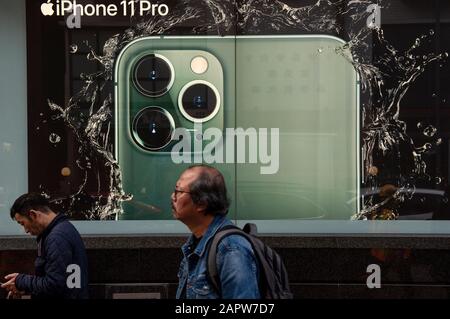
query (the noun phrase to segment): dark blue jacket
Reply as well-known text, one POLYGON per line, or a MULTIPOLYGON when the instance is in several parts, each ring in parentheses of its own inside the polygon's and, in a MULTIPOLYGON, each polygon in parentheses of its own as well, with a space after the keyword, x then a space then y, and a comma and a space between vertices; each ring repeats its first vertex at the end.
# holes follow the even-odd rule
POLYGON ((88 277, 87 258, 84 245, 79 233, 63 214, 58 214, 55 218, 41 234, 37 237, 38 247, 38 256, 35 262, 35 275, 19 274, 16 278, 16 286, 19 291, 24 291, 32 295, 32 298, 53 298, 76 299, 83 299, 88 298, 88 277), (67 267, 74 264, 79 266, 81 278, 80 279, 80 288, 68 288, 75 286, 77 282, 74 276, 75 272, 72 267, 67 267), (67 283, 69 278, 69 285, 67 283))

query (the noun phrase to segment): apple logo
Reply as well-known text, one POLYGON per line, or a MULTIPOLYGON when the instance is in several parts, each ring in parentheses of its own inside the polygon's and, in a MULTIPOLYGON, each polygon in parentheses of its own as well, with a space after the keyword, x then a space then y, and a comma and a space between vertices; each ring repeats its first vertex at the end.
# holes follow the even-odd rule
POLYGON ((47 3, 43 3, 41 6, 41 11, 44 16, 52 16, 54 14, 53 5, 53 4, 49 2, 52 0, 48 0, 47 3))

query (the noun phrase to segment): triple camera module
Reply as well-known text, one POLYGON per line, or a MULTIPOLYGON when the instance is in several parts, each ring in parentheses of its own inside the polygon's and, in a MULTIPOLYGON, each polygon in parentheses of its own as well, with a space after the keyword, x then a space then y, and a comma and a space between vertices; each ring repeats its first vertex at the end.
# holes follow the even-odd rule
POLYGON ((131 76, 132 84, 139 96, 135 99, 142 100, 142 105, 134 111, 132 122, 132 136, 137 145, 147 151, 160 151, 167 147, 172 141, 175 128, 179 126, 186 127, 186 120, 190 123, 206 123, 215 117, 219 111, 221 103, 220 92, 216 87, 205 75, 208 70, 208 60, 202 56, 194 56, 189 63, 176 58, 172 59, 176 65, 177 73, 171 61, 167 56, 157 53, 150 53, 137 60, 132 69, 131 76), (176 77, 179 70, 180 76, 176 77))

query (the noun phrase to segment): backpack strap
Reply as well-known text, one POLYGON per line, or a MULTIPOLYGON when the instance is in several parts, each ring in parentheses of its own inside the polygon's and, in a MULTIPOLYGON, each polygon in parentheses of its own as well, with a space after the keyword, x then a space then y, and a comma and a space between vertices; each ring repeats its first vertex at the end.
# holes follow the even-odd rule
POLYGON ((220 279, 218 272, 216 259, 217 255, 217 249, 219 244, 222 239, 226 237, 231 235, 236 234, 240 235, 246 238, 250 243, 253 246, 250 236, 245 232, 236 226, 232 225, 227 225, 219 230, 210 241, 208 245, 207 252, 207 275, 211 284, 217 293, 221 296, 220 279))

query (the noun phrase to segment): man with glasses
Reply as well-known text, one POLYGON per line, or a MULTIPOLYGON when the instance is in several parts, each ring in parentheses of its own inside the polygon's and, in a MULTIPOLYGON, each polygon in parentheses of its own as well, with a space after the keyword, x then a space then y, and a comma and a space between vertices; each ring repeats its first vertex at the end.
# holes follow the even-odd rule
POLYGON ((0 286, 8 290, 8 296, 19 297, 24 294, 31 294, 32 298, 41 299, 48 298, 83 299, 88 297, 88 279, 87 258, 85 248, 79 233, 63 214, 58 214, 51 210, 49 200, 41 194, 30 193, 23 195, 16 200, 10 211, 11 218, 17 221, 24 229, 26 233, 37 236, 38 250, 38 255, 35 262, 35 275, 31 275, 15 273, 5 276, 6 282, 0 286))
POLYGON ((223 175, 215 168, 204 165, 197 165, 189 168, 182 173, 177 182, 171 198, 172 202, 172 209, 174 218, 184 223, 190 230, 192 234, 182 248, 183 256, 178 275, 179 279, 179 284, 177 292, 177 298, 198 299, 206 298, 211 299, 221 298, 228 299, 260 299, 260 293, 258 283, 258 268, 256 259, 250 243, 243 237, 239 235, 230 235, 221 240, 217 250, 217 264, 220 286, 220 291, 215 291, 208 278, 207 271, 207 250, 208 244, 218 230, 233 223, 226 216, 229 206, 229 201, 223 175))

